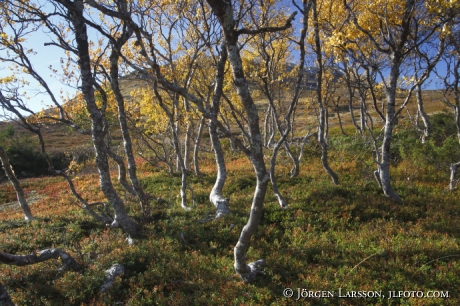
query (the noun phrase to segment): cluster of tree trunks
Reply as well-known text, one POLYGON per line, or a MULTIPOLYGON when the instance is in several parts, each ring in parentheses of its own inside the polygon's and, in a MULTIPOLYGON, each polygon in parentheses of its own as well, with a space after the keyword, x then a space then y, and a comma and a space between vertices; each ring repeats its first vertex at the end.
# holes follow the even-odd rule
MULTIPOLYGON (((366 9, 366 4, 350 1, 336 2, 314 0, 292 1, 293 15, 285 13, 282 2, 260 3, 256 1, 200 0, 144 7, 140 3, 118 0, 109 3, 93 0, 55 0, 43 11, 31 4, 4 0, 5 26, 13 29, 15 24, 33 23, 55 35, 54 40, 46 45, 62 48, 68 53, 68 62, 76 62, 77 83, 91 126, 90 130, 83 129, 58 101, 46 82, 33 67, 27 51, 21 44, 27 33, 22 29, 13 32, 17 36, 12 41, 2 40, 2 47, 16 56, 0 59, 18 66, 34 78, 43 88, 59 112, 58 116, 42 116, 35 124, 22 113, 36 114, 28 108, 17 91, 7 86, 0 88, 0 104, 3 109, 15 115, 24 127, 38 136, 41 151, 47 160, 51 173, 61 175, 67 182, 79 205, 97 220, 123 229, 131 238, 139 235, 141 228, 128 214, 123 200, 112 183, 109 158, 117 163, 119 171, 118 181, 128 193, 136 197, 144 216, 150 216, 152 196, 145 194, 137 174, 135 151, 141 147, 140 156, 153 164, 164 162, 170 173, 177 171, 181 174, 180 204, 186 210, 191 208, 188 192, 194 193, 188 181, 192 156, 195 175, 199 176, 199 153, 206 122, 217 168, 217 177, 209 196, 210 202, 215 206, 217 219, 231 212, 229 199, 223 195, 227 172, 221 138, 229 138, 232 148, 245 154, 253 166, 256 183, 248 220, 234 249, 234 268, 244 281, 252 281, 261 271, 264 260, 247 263, 246 255, 261 218, 269 182, 280 205, 284 209, 288 204, 278 188, 276 177, 276 165, 280 152, 284 150, 292 163, 291 177, 297 176, 304 147, 311 136, 315 136, 321 148, 321 163, 334 184, 339 184, 339 176, 330 166, 328 158, 329 108, 337 114, 341 130, 345 135, 340 115, 340 96, 335 95, 336 71, 342 71, 340 76, 348 93, 347 103, 352 123, 360 135, 369 134, 374 143, 376 167, 375 178, 387 197, 400 202, 401 198, 392 186, 390 175, 392 139, 398 116, 406 106, 415 90, 418 108, 415 123, 424 142, 430 137, 430 124, 422 97, 422 86, 441 59, 448 62, 453 72, 443 78, 447 94, 454 91, 455 103, 447 102, 454 108, 460 142, 460 125, 458 83, 460 60, 451 54, 458 53, 458 6, 451 4, 439 16, 421 1, 410 0, 402 1, 398 25, 393 24, 393 17, 370 10, 366 12, 375 28, 364 26, 358 13, 366 9), (40 130, 45 119, 64 123, 81 132, 91 134, 102 191, 108 203, 89 203, 78 193, 69 174, 64 170, 55 169, 48 153, 40 130), (135 124, 147 118, 133 116, 126 96, 122 94, 120 78, 121 71, 134 71, 141 76, 139 83, 151 92, 143 96, 151 105, 161 107, 164 127, 160 138, 135 124), (297 109, 307 83, 310 87, 310 106, 316 111, 317 123, 301 131, 295 129, 297 109), (123 143, 121 156, 111 145, 110 102, 116 105, 116 116, 123 143), (403 103, 397 108, 396 95, 404 69, 412 69, 414 74, 403 103), (256 86, 268 103, 263 125, 251 86, 256 86), (375 135, 374 120, 368 111, 372 105, 383 127, 381 139, 375 135), (316 84, 312 88, 306 69, 306 59, 313 59, 316 84), (298 47, 299 61, 289 70, 288 53, 292 52, 291 43, 298 47), (99 23, 88 18, 88 11, 98 12, 113 21, 103 20, 99 23), (102 37, 99 49, 94 47, 89 35, 94 30, 102 37), (298 11, 302 21, 299 36, 292 28, 298 11), (378 106, 378 77, 382 80, 384 101, 378 106), (333 5, 342 17, 327 19, 324 14, 333 11, 333 5), (337 34, 338 26, 345 32, 333 44, 329 38, 337 34), (62 33, 56 19, 70 28, 69 34, 62 33), (359 100, 359 122, 355 116, 353 103, 359 100), (421 21, 427 13, 434 21, 428 26, 421 21), (356 38, 346 34, 347 29, 355 29, 356 38), (268 169, 264 158, 271 153, 268 169), (105 208, 96 212, 95 207, 102 204, 105 208), (140 138, 133 142, 134 135, 140 138)), ((4 149, 0 146, 0 159, 7 175, 17 192, 18 200, 27 220, 33 219, 19 182, 14 175, 4 149)), ((458 163, 452 163, 450 189, 454 188, 458 163)), ((67 67, 62 74, 70 74, 67 67)))

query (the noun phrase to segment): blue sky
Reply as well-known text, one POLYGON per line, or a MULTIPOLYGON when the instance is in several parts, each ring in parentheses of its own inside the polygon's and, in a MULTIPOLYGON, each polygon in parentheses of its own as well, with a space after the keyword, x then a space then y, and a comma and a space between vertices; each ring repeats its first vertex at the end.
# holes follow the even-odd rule
MULTIPOLYGON (((39 30, 28 38, 27 47, 32 48, 37 52, 31 58, 35 68, 48 83, 57 98, 59 98, 61 89, 66 96, 67 92, 71 96, 75 93, 74 89, 66 86, 59 81, 58 77, 53 77, 50 69, 48 68, 51 66, 56 69, 60 70, 60 59, 66 56, 65 55, 61 48, 54 46, 44 46, 44 43, 51 42, 51 38, 46 34, 40 30, 39 30)), ((35 111, 39 111, 43 108, 47 108, 52 103, 46 95, 40 95, 33 97, 29 103, 30 108, 35 111)), ((0 77, 11 75, 11 71, 7 69, 5 63, 0 63, 0 77)), ((434 79, 433 77, 428 89, 437 89, 435 77, 434 79)), ((31 81, 31 90, 37 89, 36 82, 31 81)), ((301 16, 298 14, 294 23, 297 24, 301 22, 301 16)), ((438 68, 443 69, 443 65, 441 63, 438 68)), ((25 76, 29 81, 31 79, 25 76)))
MULTIPOLYGON (((49 69, 50 65, 54 68, 59 70, 60 66, 60 59, 65 56, 64 52, 59 48, 55 46, 44 46, 44 42, 51 42, 50 38, 40 30, 28 38, 27 45, 26 43, 27 48, 31 48, 37 53, 34 55, 30 55, 31 62, 32 62, 36 71, 45 79, 55 95, 59 97, 61 89, 70 93, 75 91, 71 88, 67 87, 60 82, 56 77, 51 76, 53 72, 49 69)), ((39 111, 43 108, 47 108, 51 103, 50 99, 44 94, 33 97, 28 104, 33 111, 39 111)), ((29 87, 24 88, 32 93, 39 88, 36 81, 32 78, 24 74, 19 75, 15 74, 16 77, 23 77, 31 83, 29 87)), ((13 72, 7 68, 7 63, 0 63, 0 77, 5 77, 13 74, 13 72)))

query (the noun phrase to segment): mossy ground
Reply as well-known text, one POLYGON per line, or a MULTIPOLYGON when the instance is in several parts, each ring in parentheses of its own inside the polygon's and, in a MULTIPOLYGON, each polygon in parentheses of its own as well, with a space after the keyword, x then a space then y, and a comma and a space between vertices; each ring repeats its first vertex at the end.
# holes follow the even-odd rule
MULTIPOLYGON (((123 233, 94 222, 84 211, 76 206, 65 183, 61 178, 51 177, 28 179, 21 181, 27 194, 34 190, 41 196, 31 207, 37 221, 25 223, 20 211, 8 209, 0 213, 1 250, 8 253, 23 254, 50 247, 63 248, 86 268, 79 272, 58 272, 58 262, 50 261, 31 266, 21 267, 3 265, 0 279, 18 305, 288 305, 302 303, 312 305, 460 305, 460 210, 459 191, 448 192, 448 158, 455 159, 460 150, 457 146, 443 148, 444 140, 428 149, 419 143, 413 131, 401 127, 396 131, 393 149, 395 158, 392 170, 393 188, 404 198, 401 204, 386 199, 373 178, 372 146, 356 135, 346 138, 334 135, 337 131, 331 131, 330 163, 341 179, 340 185, 334 186, 322 168, 318 157, 319 147, 313 143, 306 147, 299 177, 289 178, 289 160, 281 153, 277 168, 279 188, 290 206, 285 210, 280 209, 271 190, 267 192, 262 220, 247 255, 248 261, 266 259, 265 273, 252 284, 244 284, 233 270, 233 248, 247 219, 255 184, 252 168, 244 156, 227 150, 229 176, 225 188, 225 196, 229 196, 232 214, 222 219, 200 223, 215 211, 207 198, 216 176, 212 155, 202 154, 202 177, 189 177, 198 204, 189 212, 182 210, 179 203, 180 178, 170 176, 140 161, 139 173, 147 193, 164 198, 168 203, 153 204, 152 219, 147 221, 140 218, 140 206, 114 182, 126 201, 127 208, 134 219, 143 225, 144 238, 136 240, 134 246, 129 246, 123 233), (449 298, 336 298, 321 299, 309 298, 296 301, 298 288, 311 290, 380 291, 388 297, 388 291, 412 290, 426 292, 436 290, 449 292, 449 298), (122 263, 127 270, 106 293, 99 293, 105 271, 114 263, 122 263), (289 299, 283 296, 283 288, 294 288, 294 297, 289 299), (443 152, 454 148, 457 152, 443 152), (429 162, 433 156, 439 159, 429 162)), ((76 188, 90 201, 103 200, 96 173, 87 173, 76 178, 76 188)), ((16 195, 6 182, 0 189, 0 203, 14 201, 16 195)))

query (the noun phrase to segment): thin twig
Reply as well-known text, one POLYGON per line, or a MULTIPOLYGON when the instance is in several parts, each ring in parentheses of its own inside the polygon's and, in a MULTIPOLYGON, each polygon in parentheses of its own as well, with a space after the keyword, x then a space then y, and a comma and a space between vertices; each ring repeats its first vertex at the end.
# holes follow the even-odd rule
POLYGON ((453 255, 449 255, 437 258, 426 263, 422 265, 419 269, 415 271, 411 277, 412 278, 413 278, 415 274, 419 272, 423 267, 433 262, 437 261, 441 259, 452 257, 460 257, 460 254, 455 254, 453 255))
POLYGON ((343 287, 343 283, 347 280, 348 276, 360 265, 366 261, 370 258, 376 255, 382 254, 382 252, 379 252, 375 253, 367 257, 353 267, 345 277, 340 286, 341 289, 343 287))

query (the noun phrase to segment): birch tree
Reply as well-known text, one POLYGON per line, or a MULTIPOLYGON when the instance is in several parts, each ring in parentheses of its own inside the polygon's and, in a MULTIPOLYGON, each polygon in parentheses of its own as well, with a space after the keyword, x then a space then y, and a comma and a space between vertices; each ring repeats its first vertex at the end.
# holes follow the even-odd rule
MULTIPOLYGON (((28 74, 40 86, 44 89, 43 94, 47 95, 55 106, 58 111, 58 121, 68 124, 83 133, 88 133, 73 122, 60 104, 41 74, 36 71, 32 63, 30 56, 31 51, 23 46, 26 37, 30 32, 27 22, 30 22, 30 16, 24 16, 16 15, 17 19, 14 22, 9 18, 8 12, 5 8, 2 29, 8 26, 10 27, 9 34, 4 33, 0 39, 1 45, 1 49, 6 52, 0 55, 0 59, 5 62, 11 64, 10 68, 18 74, 3 79, 1 83, 0 98, 0 107, 5 111, 17 117, 16 122, 23 127, 37 136, 39 141, 40 150, 45 159, 48 164, 48 168, 51 174, 59 175, 66 180, 73 195, 81 206, 84 209, 98 221, 107 223, 113 221, 106 213, 99 214, 94 211, 93 207, 103 203, 89 203, 78 193, 70 176, 63 169, 56 169, 52 160, 47 152, 45 140, 42 135, 41 130, 43 124, 41 116, 30 109, 27 105, 28 96, 20 91, 29 82, 20 77, 21 73, 28 74), (24 19, 29 20, 23 23, 24 19)), ((39 27, 35 27, 32 31, 37 31, 39 27)))
MULTIPOLYGON (((232 69, 232 77, 236 91, 245 111, 248 123, 248 131, 250 147, 246 148, 243 144, 228 131, 222 123, 212 118, 210 111, 206 109, 204 100, 197 95, 192 94, 189 89, 176 83, 170 81, 164 77, 157 59, 157 52, 150 33, 138 25, 131 16, 118 12, 116 7, 104 6, 92 1, 87 1, 90 5, 104 13, 120 19, 133 27, 140 50, 138 54, 142 55, 143 63, 150 66, 150 71, 132 62, 132 67, 148 76, 151 76, 154 90, 158 90, 159 84, 165 90, 179 94, 195 105, 198 110, 207 118, 211 119, 224 134, 232 138, 236 145, 247 155, 253 166, 256 174, 257 184, 251 208, 250 218, 243 230, 234 251, 235 259, 235 269, 245 281, 252 281, 259 272, 260 260, 250 264, 246 264, 246 254, 251 238, 259 224, 265 195, 269 178, 263 156, 262 140, 259 125, 259 119, 257 109, 249 92, 247 80, 244 73, 238 42, 239 35, 254 35, 264 32, 273 32, 288 29, 291 25, 294 15, 288 18, 284 25, 274 25, 252 29, 245 27, 238 29, 239 23, 235 20, 239 12, 234 10, 233 3, 229 1, 220 2, 216 1, 207 1, 218 21, 223 33, 225 46, 232 69)), ((242 14, 248 7, 244 2, 238 11, 242 14)), ((157 99, 161 96, 156 93, 157 99)))
POLYGON ((18 203, 23 212, 24 212, 25 220, 30 221, 34 219, 29 206, 26 199, 25 194, 23 190, 19 181, 14 173, 12 166, 10 165, 8 157, 5 149, 0 145, 0 161, 8 179, 13 186, 15 190, 17 195, 18 203))
POLYGON ((318 2, 314 0, 312 5, 313 17, 313 38, 314 42, 313 49, 316 55, 317 66, 318 68, 317 74, 316 101, 318 105, 319 113, 318 119, 319 123, 318 134, 318 140, 322 149, 321 161, 324 168, 331 178, 334 184, 338 184, 339 180, 337 174, 330 168, 328 160, 328 148, 327 137, 328 123, 327 108, 324 103, 324 95, 325 91, 323 87, 323 83, 325 79, 323 74, 325 73, 322 46, 320 35, 320 31, 318 19, 319 9, 318 2))
MULTIPOLYGON (((444 88, 443 91, 443 96, 444 102, 454 111, 454 118, 457 130, 457 137, 460 144, 460 90, 459 86, 460 82, 460 63, 459 22, 459 11, 450 13, 454 15, 451 22, 447 23, 443 29, 443 32, 446 38, 446 47, 441 64, 445 67, 445 72, 443 72, 436 70, 436 74, 444 88)), ((456 187, 456 178, 460 165, 460 161, 451 164, 450 169, 450 175, 449 188, 452 192, 456 187)))
MULTIPOLYGON (((248 83, 245 75, 240 53, 240 48, 238 44, 239 35, 254 35, 265 32, 274 32, 289 28, 293 19, 296 14, 291 15, 287 20, 285 26, 279 26, 250 29, 245 27, 238 29, 239 25, 235 18, 239 12, 235 9, 234 4, 231 0, 223 1, 207 0, 218 20, 223 32, 229 61, 232 68, 233 80, 237 93, 244 108, 248 122, 250 147, 244 151, 253 166, 256 175, 257 183, 251 207, 250 216, 248 222, 243 229, 237 244, 234 249, 234 254, 235 260, 234 267, 236 272, 247 282, 254 280, 259 271, 259 266, 264 262, 258 261, 248 264, 246 263, 246 255, 252 235, 254 234, 260 221, 265 196, 269 177, 265 164, 263 153, 263 147, 260 129, 258 112, 248 88, 248 83)), ((240 6, 240 14, 245 8, 240 6)))
MULTIPOLYGON (((386 70, 376 70, 384 85, 386 98, 385 109, 385 122, 383 130, 383 140, 376 159, 377 167, 375 176, 384 193, 387 197, 401 202, 400 196, 391 187, 390 172, 391 157, 390 150, 393 131, 396 121, 396 117, 400 112, 401 108, 397 111, 396 98, 396 93, 402 68, 408 57, 415 49, 420 48, 432 39, 436 40, 444 23, 434 12, 432 4, 413 0, 402 1, 398 0, 386 1, 356 2, 345 1, 341 4, 326 1, 332 9, 324 12, 333 12, 336 17, 332 19, 334 24, 332 34, 329 40, 330 46, 341 46, 337 49, 346 50, 350 53, 359 53, 359 60, 367 60, 367 54, 374 52, 378 53, 378 57, 385 61, 386 70), (338 16, 347 16, 342 19, 338 16), (422 27, 424 31, 419 31, 422 27)), ((402 106, 406 105, 413 90, 409 92, 402 106)), ((362 66, 372 67, 365 61, 362 66)), ((428 67, 424 73, 429 74, 428 67)))
MULTIPOLYGON (((95 80, 91 63, 90 49, 88 39, 87 28, 84 13, 84 6, 83 1, 72 2, 70 1, 54 1, 50 9, 52 12, 45 12, 38 8, 33 3, 23 2, 11 2, 11 12, 17 12, 24 11, 31 15, 26 21, 44 24, 50 32, 54 34, 56 41, 47 44, 61 47, 70 54, 75 54, 78 60, 79 68, 79 76, 81 79, 81 90, 86 103, 86 107, 91 119, 91 133, 96 153, 96 162, 99 172, 101 189, 108 200, 114 212, 114 217, 111 227, 121 227, 129 236, 136 236, 139 231, 139 227, 127 214, 123 201, 116 192, 110 177, 107 148, 104 139, 105 135, 104 122, 104 109, 101 109, 97 106, 95 96, 95 80), (71 29, 74 36, 75 45, 71 45, 68 41, 65 32, 62 28, 63 23, 67 25, 67 29, 71 29)), ((57 107, 63 112, 62 107, 57 107)), ((61 113, 62 118, 66 115, 61 113)))

